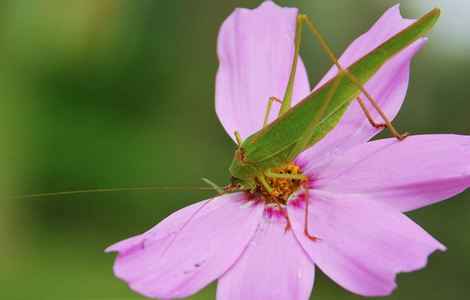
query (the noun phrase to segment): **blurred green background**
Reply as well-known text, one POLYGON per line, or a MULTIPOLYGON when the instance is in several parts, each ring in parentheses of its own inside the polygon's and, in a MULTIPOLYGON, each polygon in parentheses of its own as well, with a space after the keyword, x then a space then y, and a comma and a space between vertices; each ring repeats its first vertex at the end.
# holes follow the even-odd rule
MULTIPOLYGON (((235 7, 256 7, 260 1, 113 1, 99 0, 65 1, 13 1, 1 0, 0 9, 0 196, 101 187, 202 185, 200 177, 208 177, 221 184, 226 183, 234 146, 219 124, 214 111, 214 83, 217 61, 215 51, 218 28, 235 7)), ((141 299, 111 273, 114 254, 104 254, 103 250, 111 243, 146 230, 177 209, 206 197, 211 193, 174 191, 170 192, 129 192, 0 201, 0 299, 141 299)), ((469 75, 470 63, 469 2, 465 0, 435 1, 402 1, 402 13, 408 17, 416 17, 435 6, 443 8, 443 15, 428 44, 413 61, 411 84, 405 105, 395 123, 399 129, 418 133, 451 133, 470 134, 470 108, 469 75)), ((411 213, 411 217, 446 245, 449 251, 432 255, 427 269, 398 277, 399 287, 389 299, 464 299, 470 294, 470 191, 448 201, 411 213)), ((312 17, 337 54, 341 53, 352 40, 367 29, 395 1, 349 0, 319 1, 278 1, 281 5, 296 6, 312 17)), ((331 64, 312 37, 306 31, 302 51, 313 86, 331 64)), ((313 296, 317 299, 361 299, 336 286, 318 270, 313 296)), ((214 284, 198 294, 192 299, 213 299, 215 290, 214 284)))

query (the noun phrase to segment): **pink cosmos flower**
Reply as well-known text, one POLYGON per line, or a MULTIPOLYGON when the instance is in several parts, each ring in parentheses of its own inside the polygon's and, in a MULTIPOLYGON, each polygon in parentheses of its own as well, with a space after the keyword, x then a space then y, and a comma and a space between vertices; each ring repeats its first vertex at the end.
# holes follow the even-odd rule
MULTIPOLYGON (((396 288, 395 278, 398 272, 410 272, 424 267, 430 254, 436 250, 444 251, 445 247, 406 216, 405 212, 443 200, 463 191, 470 185, 470 137, 454 135, 429 135, 411 136, 402 141, 387 139, 369 142, 380 130, 371 127, 357 103, 353 102, 336 128, 317 144, 300 155, 295 162, 312 180, 309 225, 313 234, 322 240, 313 242, 303 232, 304 206, 303 193, 293 194, 287 203, 287 211, 293 227, 285 232, 286 220, 277 209, 260 197, 243 192, 220 196, 201 209, 181 232, 182 225, 207 201, 203 201, 177 211, 149 231, 111 246, 106 250, 119 252, 114 267, 115 275, 127 282, 132 289, 147 297, 178 298, 191 295, 218 279, 217 299, 308 299, 314 283, 314 267, 318 267, 334 281, 351 292, 366 296, 389 295, 396 288)), ((281 8, 269 0, 254 10, 238 9, 226 19, 220 30, 218 45, 219 66, 216 85, 216 109, 223 126, 231 136, 236 129, 246 138, 262 127, 267 100, 270 96, 283 97, 293 57, 297 8, 281 8)), ((387 63, 365 86, 377 100, 390 119, 397 114, 406 94, 411 57, 427 42, 424 38, 417 41, 387 63)), ((368 31, 353 42, 341 56, 340 61, 345 68, 414 21, 401 18, 398 6, 393 6, 368 31)), ((294 99, 298 101, 311 92, 304 65, 300 60, 295 84, 294 99)), ((334 76, 337 70, 333 67, 317 86, 321 85, 334 76)), ((371 109, 373 116, 379 121, 378 115, 371 109)), ((271 121, 277 115, 273 110, 271 121)))

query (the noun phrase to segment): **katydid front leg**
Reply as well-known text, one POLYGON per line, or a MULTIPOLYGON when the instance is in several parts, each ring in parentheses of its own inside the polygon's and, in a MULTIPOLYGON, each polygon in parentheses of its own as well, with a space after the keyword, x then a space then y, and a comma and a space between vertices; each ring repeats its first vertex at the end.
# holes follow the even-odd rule
POLYGON ((237 143, 238 146, 240 147, 243 142, 243 139, 242 139, 240 134, 239 131, 235 131, 234 133, 237 143))

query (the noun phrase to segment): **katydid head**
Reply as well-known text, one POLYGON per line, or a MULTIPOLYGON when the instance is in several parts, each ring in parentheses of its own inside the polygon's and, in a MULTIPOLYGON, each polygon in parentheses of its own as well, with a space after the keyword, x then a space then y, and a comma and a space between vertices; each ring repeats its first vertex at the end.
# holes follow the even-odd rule
POLYGON ((232 186, 238 189, 243 190, 252 190, 256 188, 256 183, 254 178, 258 175, 259 172, 254 165, 250 164, 245 161, 245 156, 243 148, 238 148, 235 152, 234 158, 230 166, 229 171, 232 176, 232 186))

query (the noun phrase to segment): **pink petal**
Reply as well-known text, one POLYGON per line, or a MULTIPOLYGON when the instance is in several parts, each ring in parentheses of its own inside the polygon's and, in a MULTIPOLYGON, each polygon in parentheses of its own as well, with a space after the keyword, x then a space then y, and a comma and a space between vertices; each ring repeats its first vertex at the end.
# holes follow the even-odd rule
MULTIPOLYGON (((408 85, 411 60, 416 53, 425 43, 427 39, 421 38, 393 58, 382 67, 365 86, 365 87, 378 103, 388 118, 392 120, 398 112, 404 100, 408 85)), ((299 157, 311 157, 310 165, 314 166, 322 161, 339 153, 346 149, 365 142, 382 130, 371 126, 357 101, 353 101, 336 128, 312 148, 299 157)), ((414 21, 402 18, 399 11, 399 4, 390 9, 373 25, 371 29, 353 42, 346 50, 339 60, 343 67, 347 67, 371 51, 414 21)), ((383 123, 383 121, 364 95, 360 95, 376 123, 383 123)), ((337 68, 333 66, 317 86, 318 88, 334 76, 337 72, 337 68)))
MULTIPOLYGON (((293 8, 282 8, 270 1, 265 1, 257 9, 237 9, 226 19, 221 28, 218 39, 218 55, 220 63, 216 79, 216 110, 219 118, 228 134, 234 139, 234 131, 238 130, 244 139, 262 128, 263 123, 269 97, 274 96, 282 99, 286 88, 293 60, 297 10, 293 8)), ((294 86, 293 103, 307 95, 310 91, 307 74, 303 63, 299 61, 296 74, 296 80, 294 86)), ((270 120, 275 119, 280 107, 279 103, 273 103, 270 120)))
POLYGON ((206 201, 200 202, 180 210, 171 215, 149 231, 139 236, 117 243, 106 250, 119 252, 114 267, 115 275, 127 282, 132 289, 145 296, 150 297, 166 298, 185 297, 193 294, 223 274, 239 257, 253 236, 263 212, 264 203, 247 200, 247 195, 243 193, 239 193, 218 197, 200 210, 184 229, 180 231, 183 225, 206 201), (173 240, 171 246, 167 249, 168 243, 173 240), (173 239, 176 232, 180 233, 173 239))
POLYGON ((220 300, 231 299, 309 299, 314 279, 314 266, 312 261, 304 251, 294 236, 292 230, 285 232, 286 220, 274 207, 268 206, 264 217, 253 239, 243 254, 233 267, 223 276, 219 279, 216 298, 220 300))
POLYGON ((334 281, 351 292, 366 296, 382 296, 389 295, 396 286, 395 279, 397 272, 410 272, 424 267, 427 263, 427 257, 436 250, 444 251, 445 247, 428 234, 420 227, 404 215, 394 209, 374 202, 364 197, 359 197, 351 195, 340 195, 318 191, 310 192, 312 206, 310 211, 309 224, 312 233, 322 240, 313 242, 304 235, 304 215, 303 202, 298 201, 291 204, 288 209, 295 235, 317 266, 334 281))
POLYGON ((407 137, 404 141, 389 139, 375 141, 353 148, 339 156, 329 164, 312 171, 320 177, 315 182, 315 188, 343 194, 349 194, 354 193, 393 207, 401 211, 407 211, 422 207, 448 198, 463 191, 470 186, 470 136, 450 135, 420 135, 407 137))

